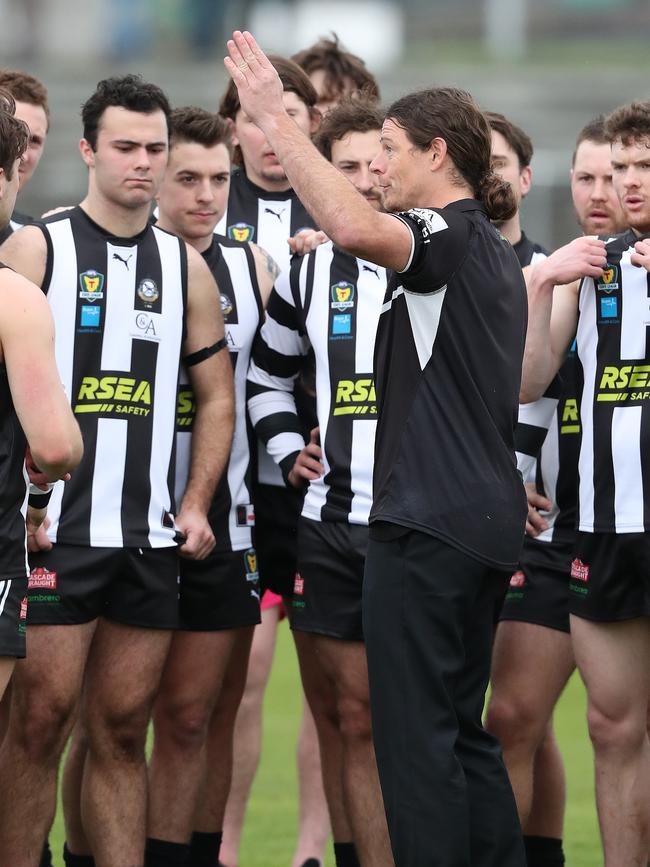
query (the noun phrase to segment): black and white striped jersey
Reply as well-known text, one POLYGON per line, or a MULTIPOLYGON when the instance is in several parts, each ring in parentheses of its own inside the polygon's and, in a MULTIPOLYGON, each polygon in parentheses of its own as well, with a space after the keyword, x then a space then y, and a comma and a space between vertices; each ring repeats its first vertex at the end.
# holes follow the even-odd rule
POLYGON ((371 534, 375 535, 374 522, 380 522, 379 535, 387 524, 425 531, 497 568, 516 568, 524 535, 526 499, 514 455, 514 437, 526 325, 526 291, 522 271, 512 247, 489 221, 480 201, 461 199, 442 209, 416 208, 398 216, 412 232, 412 253, 404 272, 391 275, 377 333, 375 371, 379 414, 377 432, 371 534))
POLYGON ((650 530, 650 349, 648 341, 650 330, 650 279, 647 270, 632 265, 630 259, 639 236, 629 231, 606 239, 607 265, 601 279, 584 279, 580 287, 578 327, 576 341, 582 381, 580 409, 582 436, 579 464, 579 529, 585 532, 640 533, 650 530))
POLYGON ((33 218, 21 213, 14 211, 8 224, 0 232, 0 245, 14 232, 23 226, 34 222, 33 218))
POLYGON ((372 479, 376 422, 376 402, 372 371, 376 330, 386 287, 386 269, 343 252, 328 242, 304 257, 294 257, 289 278, 283 274, 277 281, 268 306, 266 320, 255 344, 249 374, 249 412, 257 433, 286 475, 303 443, 293 395, 293 387, 304 357, 312 347, 315 355, 317 412, 324 467, 324 475, 310 483, 305 498, 302 514, 313 520, 367 524, 372 500, 372 479))
POLYGON ((53 542, 96 547, 165 547, 175 545, 174 494, 176 397, 186 309, 187 265, 185 244, 176 237, 150 224, 136 236, 119 239, 92 221, 79 206, 38 223, 46 238, 48 253, 44 286, 56 325, 56 359, 62 380, 83 435, 84 456, 69 482, 55 486, 48 510, 51 523, 48 533, 53 542))
POLYGON ((522 268, 536 264, 544 259, 548 256, 548 251, 541 245, 530 240, 522 230, 521 236, 519 241, 513 245, 513 249, 522 268))
MULTIPOLYGON (((209 513, 209 520, 216 539, 216 550, 242 550, 252 547, 252 527, 254 523, 254 511, 251 503, 250 480, 250 445, 246 409, 246 377, 254 337, 263 319, 263 307, 256 274, 255 263, 250 245, 215 235, 210 248, 202 254, 218 285, 228 347, 233 366, 235 397, 235 423, 232 446, 228 465, 215 494, 209 513)), ((191 437, 195 406, 186 368, 181 366, 177 420, 177 455, 176 500, 181 503, 189 472, 191 437)))
MULTIPOLYGON (((27 476, 24 463, 25 459, 26 440, 15 410, 10 388, 5 364, 0 361, 0 616, 11 585, 11 579, 26 576, 28 572, 26 545, 25 520, 27 509, 27 476)), ((0 263, 0 269, 6 268, 4 264, 0 263)))
MULTIPOLYGON (((250 181, 243 170, 237 168, 232 175, 227 210, 214 231, 238 242, 255 242, 273 258, 281 272, 288 272, 291 254, 287 240, 303 228, 315 228, 315 223, 292 189, 282 192, 267 192, 250 181)), ((256 470, 257 482, 285 487, 278 468, 260 443, 257 452, 256 470)))

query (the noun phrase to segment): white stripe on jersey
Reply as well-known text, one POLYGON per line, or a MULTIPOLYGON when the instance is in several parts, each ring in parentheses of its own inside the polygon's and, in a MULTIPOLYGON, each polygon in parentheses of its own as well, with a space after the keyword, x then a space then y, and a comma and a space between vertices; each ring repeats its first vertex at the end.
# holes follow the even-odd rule
POLYGON ((552 506, 550 512, 543 512, 543 516, 548 524, 548 528, 535 537, 535 541, 546 542, 552 542, 555 521, 560 511, 557 502, 557 487, 560 457, 559 450, 559 429, 557 424, 552 424, 549 429, 543 445, 541 454, 542 486, 547 497, 551 500, 552 506))
POLYGON ((0 582, 0 615, 2 615, 12 584, 12 580, 8 579, 0 582))
POLYGON ((410 323, 421 369, 425 368, 432 356, 434 344, 436 338, 447 288, 446 284, 435 292, 428 294, 405 292, 405 298, 409 315, 410 323))
POLYGON ((643 475, 640 449, 641 433, 642 405, 633 407, 615 408, 612 421, 611 444, 615 483, 615 510, 616 532, 643 532, 643 475))
POLYGON ((593 407, 596 372, 596 351, 589 351, 589 347, 596 347, 598 338, 597 327, 597 301, 595 287, 592 280, 584 280, 579 303, 579 324, 578 331, 580 339, 576 338, 576 351, 583 368, 583 387, 580 412, 582 427, 582 438, 578 465, 579 477, 579 529, 583 531, 593 531, 594 517, 594 478, 593 407))

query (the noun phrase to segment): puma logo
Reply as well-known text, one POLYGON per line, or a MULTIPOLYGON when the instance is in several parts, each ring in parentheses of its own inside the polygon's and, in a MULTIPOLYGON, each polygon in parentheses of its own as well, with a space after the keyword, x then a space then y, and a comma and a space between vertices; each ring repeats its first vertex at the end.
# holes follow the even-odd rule
POLYGON ((284 208, 278 212, 273 211, 270 207, 265 207, 265 209, 264 213, 269 213, 277 217, 280 222, 281 222, 281 216, 287 208, 284 208))
POLYGON ((114 252, 112 258, 118 260, 124 264, 128 272, 129 268, 129 261, 132 257, 131 253, 126 259, 122 258, 119 254, 115 253, 114 252))
POLYGON ((375 274, 375 275, 379 280, 378 268, 374 268, 365 264, 361 267, 363 271, 368 271, 375 274))

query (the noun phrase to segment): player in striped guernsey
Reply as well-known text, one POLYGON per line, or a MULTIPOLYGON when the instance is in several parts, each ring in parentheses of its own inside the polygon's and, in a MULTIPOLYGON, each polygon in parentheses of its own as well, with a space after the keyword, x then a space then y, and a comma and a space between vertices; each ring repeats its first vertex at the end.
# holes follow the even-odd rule
MULTIPOLYGON (((258 433, 292 485, 307 488, 298 535, 298 572, 294 585, 291 622, 301 662, 303 680, 319 732, 324 780, 332 823, 337 864, 344 863, 345 844, 354 841, 361 864, 392 865, 372 742, 367 667, 361 619, 361 592, 372 497, 372 474, 376 412, 372 368, 375 335, 386 284, 386 269, 342 251, 330 242, 292 263, 290 275, 281 275, 271 296, 267 317, 254 351, 249 374, 249 413, 258 433), (309 349, 315 353, 318 426, 304 449, 292 388, 309 349), (324 696, 312 673, 319 670, 331 686, 324 696)), ((315 141, 322 154, 343 173, 374 208, 381 209, 379 192, 369 167, 378 150, 383 114, 370 102, 350 98, 326 115, 315 141)))
MULTIPOLYGON (((247 799, 259 759, 263 694, 270 673, 277 626, 281 615, 282 598, 291 596, 296 565, 296 527, 303 498, 295 491, 286 487, 280 472, 262 444, 258 440, 255 456, 253 497, 256 515, 256 543, 262 588, 262 624, 255 631, 249 666, 249 678, 237 725, 236 748, 238 756, 225 820, 222 853, 227 864, 236 861, 247 799)), ((288 270, 291 251, 288 239, 300 238, 300 229, 316 225, 292 189, 283 170, 262 133, 241 108, 236 88, 230 83, 221 101, 219 112, 233 124, 236 169, 233 173, 226 214, 217 226, 217 232, 237 241, 254 241, 269 253, 282 271, 288 270)), ((320 781, 320 772, 313 757, 317 752, 316 733, 310 714, 306 710, 299 735, 298 766, 300 788, 309 792, 300 802, 310 806, 302 812, 294 863, 298 865, 325 845, 328 829, 327 811, 320 781)), ((315 107, 317 95, 306 74, 291 60, 275 56, 273 61, 283 84, 283 101, 298 127, 310 136, 315 130, 321 117, 315 107)), ((313 400, 303 390, 302 399, 306 414, 311 420, 313 400)))
MULTIPOLYGON (((26 528, 32 535, 44 517, 40 495, 35 509, 33 497, 28 495, 25 462, 26 447, 29 443, 32 464, 38 466, 42 478, 55 481, 78 464, 82 451, 81 435, 60 383, 53 350, 53 324, 50 312, 40 290, 0 262, 0 293, 2 312, 0 320, 0 501, 0 700, 13 671, 16 658, 25 657, 28 565, 26 551, 26 528)), ((0 89, 0 228, 6 225, 13 210, 20 181, 19 166, 29 140, 29 131, 25 123, 16 118, 13 99, 7 91, 0 89)))
MULTIPOLYGON (((22 193, 37 167, 42 156, 49 125, 49 108, 47 91, 42 82, 27 73, 10 69, 0 69, 0 88, 4 88, 12 95, 16 103, 16 117, 25 122, 30 130, 29 142, 20 166, 20 192, 22 193)), ((14 231, 32 221, 31 217, 14 210, 9 222, 0 232, 0 244, 14 231)))
MULTIPOLYGON (((255 515, 251 503, 249 470, 250 456, 246 409, 246 376, 252 344, 278 270, 273 260, 255 244, 234 241, 213 232, 227 205, 232 145, 229 127, 223 118, 196 107, 172 111, 170 161, 159 193, 159 226, 179 235, 202 254, 218 284, 229 352, 234 371, 236 423, 228 465, 208 515, 216 541, 215 549, 203 562, 181 562, 180 585, 180 630, 175 633, 154 710, 154 746, 150 766, 149 836, 157 840, 157 849, 178 853, 192 838, 191 864, 216 864, 232 765, 233 729, 244 686, 253 628, 260 620, 259 580, 252 536, 255 515), (199 805, 197 796, 208 770, 205 800, 199 805), (196 658, 204 660, 199 671, 195 664, 196 658)), ((189 468, 194 401, 186 370, 182 369, 177 418, 177 498, 181 499, 189 468)))
POLYGON ((84 434, 85 457, 65 491, 55 490, 50 503, 51 524, 41 552, 32 555, 30 657, 14 678, 10 726, 0 751, 0 767, 16 783, 0 809, 0 848, 10 862, 35 863, 54 811, 57 764, 75 716, 82 678, 85 690, 80 714, 89 744, 84 776, 84 826, 98 864, 141 864, 144 850, 146 802, 145 738, 151 707, 178 614, 177 543, 185 537, 180 553, 200 560, 215 546, 206 513, 230 446, 232 408, 232 370, 226 354, 223 326, 213 277, 200 255, 175 237, 149 224, 150 207, 167 163, 169 103, 161 90, 133 75, 102 81, 82 109, 84 135, 79 148, 89 172, 88 194, 79 207, 16 233, 3 245, 5 258, 45 290, 57 325, 56 356, 61 376, 84 434), (192 471, 175 524, 173 487, 177 383, 181 352, 190 366, 197 401, 192 471), (212 443, 216 430, 222 443, 212 443))
POLYGON ((587 689, 589 729, 595 753, 597 802, 606 866, 646 862, 650 844, 650 745, 646 731, 650 673, 650 589, 647 564, 648 531, 646 461, 649 450, 647 431, 647 347, 650 208, 650 102, 622 106, 606 119, 606 133, 611 145, 613 180, 629 231, 609 237, 576 241, 556 253, 531 273, 529 294, 531 317, 523 384, 527 396, 536 397, 561 361, 562 354, 577 328, 576 344, 579 363, 579 399, 582 436, 579 460, 578 532, 573 554, 570 585, 571 634, 576 660, 587 689), (586 262, 581 283, 568 283, 579 275, 586 262))
MULTIPOLYGON (((563 762, 552 729, 552 715, 555 704, 575 666, 569 631, 569 604, 568 583, 575 530, 580 422, 577 403, 575 347, 573 343, 561 369, 540 401, 521 405, 515 437, 520 472, 533 481, 528 484, 529 518, 519 570, 513 575, 501 614, 493 656, 491 695, 486 722, 501 742, 524 829, 528 867, 548 867, 563 863, 562 838, 566 795, 563 762), (532 681, 529 671, 535 670, 539 676, 532 681)), ((590 121, 578 136, 572 162, 571 189, 576 216, 584 234, 620 232, 623 226, 622 210, 612 184, 611 149, 605 137, 603 116, 590 121)))

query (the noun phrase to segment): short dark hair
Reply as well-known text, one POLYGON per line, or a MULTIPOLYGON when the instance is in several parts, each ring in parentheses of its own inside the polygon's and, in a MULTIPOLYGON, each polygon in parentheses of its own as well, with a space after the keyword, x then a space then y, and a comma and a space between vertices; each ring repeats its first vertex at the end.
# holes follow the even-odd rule
POLYGON ((378 101, 380 97, 379 86, 374 76, 367 69, 364 61, 358 56, 343 49, 336 34, 332 32, 332 38, 323 37, 311 46, 293 55, 292 59, 309 75, 321 69, 325 74, 324 81, 327 96, 332 99, 339 99, 346 91, 347 79, 354 84, 353 92, 363 92, 367 99, 378 101))
POLYGON ((605 125, 606 138, 611 143, 619 139, 625 147, 632 142, 642 139, 650 139, 650 102, 641 102, 637 101, 617 108, 606 118, 605 125))
MULTIPOLYGON (((276 55, 271 54, 267 56, 279 75, 285 92, 294 92, 310 111, 314 110, 318 97, 315 89, 305 72, 292 60, 276 55)), ((234 121, 241 107, 238 94, 237 88, 231 78, 220 102, 219 109, 219 114, 223 117, 234 121)), ((243 164, 240 146, 236 145, 233 160, 238 166, 243 164)))
POLYGON ((188 142, 201 144, 205 147, 212 147, 224 143, 232 159, 233 148, 231 128, 226 120, 217 114, 195 106, 186 106, 172 110, 170 117, 170 142, 172 146, 181 142, 188 142))
POLYGON ((169 102, 165 94, 157 85, 144 81, 140 75, 128 74, 127 75, 110 77, 99 82, 95 91, 83 105, 81 113, 83 125, 83 136, 96 151, 99 123, 106 109, 114 106, 145 114, 151 114, 159 110, 163 112, 169 125, 171 110, 169 102))
POLYGON ((362 97, 350 96, 343 100, 325 116, 314 139, 314 143, 326 159, 331 160, 332 144, 345 138, 349 133, 381 130, 383 122, 383 114, 375 102, 362 97))
POLYGON ((399 99, 388 108, 385 116, 402 128, 412 143, 421 150, 428 150, 434 138, 440 137, 446 142, 448 154, 453 164, 457 183, 461 185, 467 184, 472 190, 475 197, 483 203, 490 219, 500 221, 510 219, 516 212, 518 206, 511 186, 490 170, 491 142, 490 127, 485 116, 469 93, 456 88, 442 87, 413 93, 399 99))
POLYGON ((15 117, 15 101, 11 93, 4 89, 0 89, 0 167, 4 172, 8 180, 12 180, 15 161, 25 152, 29 142, 30 134, 27 125, 22 121, 15 117))
POLYGON ((49 127, 50 114, 47 89, 41 81, 33 76, 20 70, 8 69, 0 69, 0 87, 12 94, 14 100, 41 107, 45 113, 49 127))
POLYGON ((600 114, 587 123, 578 134, 572 157, 572 166, 574 165, 579 146, 585 141, 589 141, 598 144, 609 144, 605 129, 605 114, 600 114))
POLYGON ((501 134, 511 149, 517 156, 520 168, 522 169, 530 165, 533 155, 533 145, 529 136, 518 126, 509 120, 501 113, 486 111, 485 115, 489 124, 491 129, 501 134))

